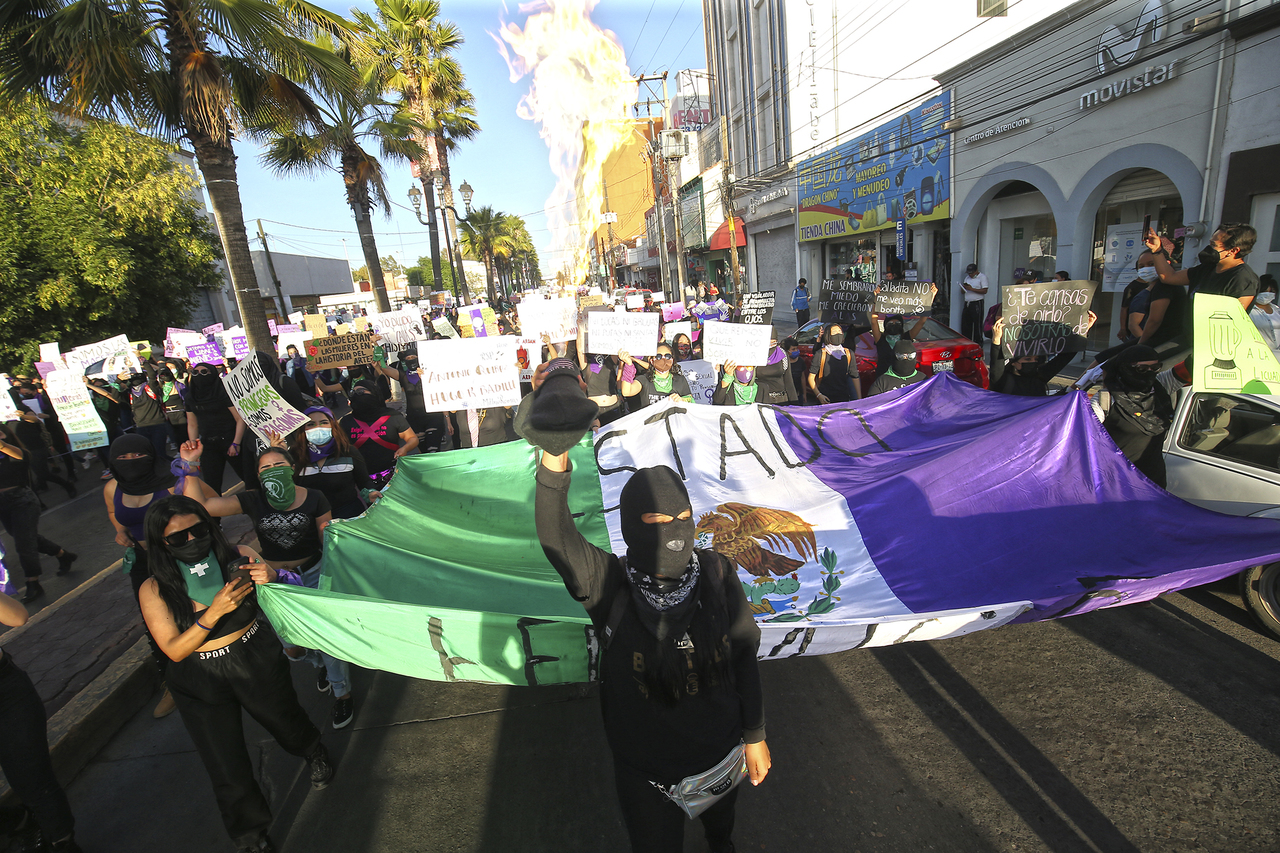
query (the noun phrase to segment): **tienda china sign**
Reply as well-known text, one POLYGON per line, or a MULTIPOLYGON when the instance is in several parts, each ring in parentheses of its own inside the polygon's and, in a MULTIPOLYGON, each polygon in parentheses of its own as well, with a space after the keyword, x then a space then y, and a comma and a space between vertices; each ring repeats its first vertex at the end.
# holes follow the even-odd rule
POLYGON ((951 116, 951 94, 947 92, 934 97, 872 131, 801 163, 798 170, 800 242, 856 235, 892 227, 898 219, 909 225, 950 218, 950 134, 941 127, 951 116))

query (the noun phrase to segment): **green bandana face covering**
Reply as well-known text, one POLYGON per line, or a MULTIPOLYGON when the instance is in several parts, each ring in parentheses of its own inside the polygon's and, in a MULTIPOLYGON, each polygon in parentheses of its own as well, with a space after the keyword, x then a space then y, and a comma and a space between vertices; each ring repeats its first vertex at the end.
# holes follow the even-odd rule
POLYGON ((204 559, 194 563, 190 563, 174 559, 182 574, 186 582, 189 598, 211 608, 215 595, 225 586, 220 563, 211 550, 204 559))
POLYGON ((653 373, 652 381, 655 391, 665 394, 672 393, 673 382, 672 375, 669 371, 665 376, 657 373, 653 373))
POLYGON ((296 496, 296 488, 293 478, 293 472, 290 467, 281 465, 263 470, 259 474, 263 492, 270 506, 277 510, 287 509, 294 501, 296 496))
POLYGON ((758 385, 754 382, 748 385, 743 385, 735 380, 733 383, 733 388, 735 396, 735 401, 737 405, 745 405, 755 402, 758 390, 758 385))

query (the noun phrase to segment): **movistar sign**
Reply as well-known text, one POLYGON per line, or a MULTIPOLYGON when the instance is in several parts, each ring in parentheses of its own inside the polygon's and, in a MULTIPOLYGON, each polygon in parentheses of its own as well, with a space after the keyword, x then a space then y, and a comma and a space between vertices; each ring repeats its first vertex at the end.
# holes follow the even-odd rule
POLYGON ((1101 34, 1097 54, 1098 69, 1103 75, 1115 73, 1119 69, 1136 61, 1144 50, 1161 41, 1166 34, 1171 17, 1165 0, 1145 0, 1135 20, 1129 23, 1112 26, 1101 34))

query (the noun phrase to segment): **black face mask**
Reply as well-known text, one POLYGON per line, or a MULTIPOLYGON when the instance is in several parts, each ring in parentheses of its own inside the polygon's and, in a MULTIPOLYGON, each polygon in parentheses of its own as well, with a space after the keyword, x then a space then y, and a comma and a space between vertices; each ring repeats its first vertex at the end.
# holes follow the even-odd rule
POLYGON ((160 371, 158 375, 160 379, 164 381, 169 382, 174 380, 174 374, 168 370, 160 371))
POLYGON ((376 412, 379 408, 378 402, 372 394, 368 393, 362 393, 352 395, 350 402, 353 414, 360 420, 367 420, 367 416, 376 412))
POLYGON ((1021 375, 1026 376, 1032 376, 1036 374, 1039 364, 1033 361, 1019 364, 1017 372, 1021 375))
POLYGON ((413 372, 419 369, 419 363, 417 358, 407 358, 402 361, 402 365, 405 372, 413 372))
POLYGON ((151 456, 129 459, 116 459, 111 464, 111 468, 120 480, 126 483, 139 481, 151 476, 154 466, 154 461, 151 456))
POLYGON ((843 345, 844 339, 844 335, 841 333, 834 333, 829 336, 828 341, 829 344, 835 346, 839 346, 843 345))
POLYGON ((206 535, 201 537, 191 538, 181 546, 176 547, 167 545, 169 552, 178 560, 188 563, 195 563, 204 559, 210 552, 212 548, 212 535, 206 535))
POLYGON ((916 368, 916 362, 914 357, 908 357, 906 358, 899 358, 895 359, 895 363, 894 372, 901 377, 907 377, 913 374, 916 368))
POLYGON ((143 375, 133 375, 130 380, 130 384, 134 387, 140 387, 146 383, 146 377, 143 375))
POLYGON ((885 322, 884 331, 886 335, 901 336, 903 332, 903 324, 897 321, 885 322))
POLYGON ((1214 266, 1221 261, 1221 253, 1211 244, 1205 247, 1198 253, 1197 258, 1202 264, 1214 266))
POLYGON ((683 576, 689 564, 695 544, 695 523, 692 517, 679 519, 679 515, 692 509, 686 488, 676 472, 664 465, 638 470, 622 489, 619 507, 623 537, 628 547, 627 556, 628 564, 645 574, 675 581, 683 576), (670 515, 675 520, 665 523, 645 523, 640 517, 648 512, 670 515))
POLYGON ((1125 364, 1119 368, 1118 377, 1122 386, 1127 390, 1141 392, 1146 392, 1152 390, 1158 371, 1158 366, 1125 364))

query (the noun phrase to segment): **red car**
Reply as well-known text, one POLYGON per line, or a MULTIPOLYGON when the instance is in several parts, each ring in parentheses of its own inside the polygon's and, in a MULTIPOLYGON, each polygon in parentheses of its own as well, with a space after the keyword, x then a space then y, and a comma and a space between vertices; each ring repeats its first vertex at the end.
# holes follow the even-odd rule
MULTIPOLYGON (((928 375, 945 371, 954 373, 958 378, 984 389, 989 388, 989 371, 983 359, 983 346, 962 336, 957 332, 931 318, 926 320, 915 340, 918 367, 928 375)), ((876 378, 877 356, 875 344, 870 330, 856 336, 853 349, 857 363, 861 387, 865 391, 876 378)), ((797 330, 794 336, 799 344, 804 370, 809 371, 817 338, 825 324, 819 320, 814 320, 797 330)))

